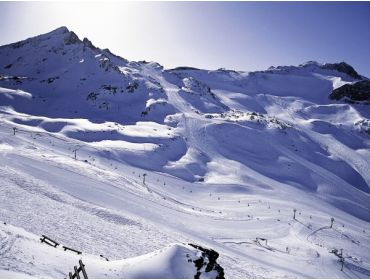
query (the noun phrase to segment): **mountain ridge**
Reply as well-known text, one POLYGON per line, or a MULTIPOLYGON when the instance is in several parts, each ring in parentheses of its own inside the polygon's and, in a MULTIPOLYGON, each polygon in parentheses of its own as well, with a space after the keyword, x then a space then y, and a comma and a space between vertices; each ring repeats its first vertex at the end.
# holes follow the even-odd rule
MULTIPOLYGON (((26 39, 0 46, 0 48, 5 47, 17 47, 26 43, 33 40, 40 39, 47 39, 52 36, 64 35, 64 34, 68 35, 64 38, 66 44, 82 43, 86 46, 100 51, 105 51, 121 59, 126 60, 116 54, 111 53, 107 48, 103 49, 97 48, 93 44, 89 39, 85 37, 81 40, 78 36, 74 31, 70 30, 65 26, 61 26, 49 32, 42 34, 30 37, 26 39)), ((307 62, 300 64, 297 66, 272 66, 265 70, 259 71, 247 71, 250 72, 261 72, 275 69, 280 70, 292 68, 297 67, 307 67, 316 66, 320 68, 338 70, 336 71, 346 73, 356 79, 362 79, 367 77, 360 76, 354 68, 350 65, 344 61, 340 62, 332 63, 319 63, 315 61, 307 61, 307 62)), ((182 66, 171 69, 165 69, 168 70, 180 70, 177 68, 182 68, 181 70, 197 70, 214 71, 227 70, 224 68, 220 68, 216 70, 209 70, 186 66, 182 66)), ((235 70, 228 70, 231 71, 239 72, 235 70)), ((245 71, 238 71, 241 72, 247 72, 245 71)), ((143 62, 147 61, 140 61, 143 62)))

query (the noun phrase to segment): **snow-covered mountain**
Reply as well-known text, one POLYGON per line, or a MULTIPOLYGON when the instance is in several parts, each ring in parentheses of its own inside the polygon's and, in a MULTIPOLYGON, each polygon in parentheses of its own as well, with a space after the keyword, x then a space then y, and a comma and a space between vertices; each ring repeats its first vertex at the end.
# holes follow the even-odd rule
POLYGON ((0 221, 4 222, 0 229, 0 277, 66 277, 81 257, 90 276, 96 278, 162 278, 221 277, 223 267, 226 278, 273 277, 366 278, 370 277, 370 81, 346 63, 326 63, 308 62, 298 66, 270 67, 267 71, 245 72, 222 69, 211 71, 187 67, 165 69, 157 63, 128 61, 94 45, 87 39, 81 40, 64 26, 51 32, 16 43, 0 47, 0 221), (69 247, 82 251, 82 255, 49 246, 38 239, 43 234, 69 247), (200 248, 209 248, 218 252, 217 265, 208 265, 211 261, 200 248), (341 272, 341 261, 344 257, 344 266, 341 272))

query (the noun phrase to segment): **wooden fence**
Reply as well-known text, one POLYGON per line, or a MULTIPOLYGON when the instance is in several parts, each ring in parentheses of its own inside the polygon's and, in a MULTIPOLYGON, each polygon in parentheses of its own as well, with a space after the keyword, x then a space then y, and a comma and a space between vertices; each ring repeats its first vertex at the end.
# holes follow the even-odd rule
POLYGON ((72 272, 69 272, 69 279, 80 279, 80 273, 82 272, 83 279, 88 279, 87 272, 86 274, 85 266, 82 261, 83 260, 79 260, 79 267, 75 266, 74 267, 74 271, 73 275, 72 272))

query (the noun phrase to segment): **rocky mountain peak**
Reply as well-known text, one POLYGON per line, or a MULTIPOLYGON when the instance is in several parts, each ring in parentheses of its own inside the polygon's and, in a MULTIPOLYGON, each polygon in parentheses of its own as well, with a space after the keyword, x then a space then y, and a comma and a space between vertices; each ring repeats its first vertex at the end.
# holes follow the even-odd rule
POLYGON ((301 67, 321 67, 322 65, 322 64, 316 61, 312 60, 308 61, 304 63, 299 65, 301 67))
POLYGON ((97 49, 99 48, 95 47, 89 39, 85 37, 82 41, 82 42, 86 48, 87 47, 93 49, 97 49))
POLYGON ((53 34, 65 34, 70 32, 68 28, 66 26, 62 26, 60 27, 59 27, 53 30, 46 34, 52 35, 53 34))
POLYGON ((339 63, 327 63, 322 66, 323 69, 326 69, 335 70, 339 72, 345 73, 350 76, 356 79, 362 79, 362 78, 355 70, 352 66, 345 62, 341 62, 339 63))
POLYGON ((68 32, 66 36, 64 38, 64 42, 66 45, 70 45, 78 43, 81 43, 81 41, 77 35, 72 31, 68 32))

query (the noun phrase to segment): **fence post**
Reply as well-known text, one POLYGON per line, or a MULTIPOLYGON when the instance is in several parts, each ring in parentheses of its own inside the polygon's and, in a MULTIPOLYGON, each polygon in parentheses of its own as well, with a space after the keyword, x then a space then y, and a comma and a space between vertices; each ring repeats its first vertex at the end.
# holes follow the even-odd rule
POLYGON ((145 179, 147 175, 145 172, 143 175, 143 185, 145 185, 145 179))
POLYGON ((331 223, 330 228, 334 227, 333 226, 334 220, 333 216, 331 219, 331 223))
POLYGON ((81 266, 82 273, 85 279, 88 279, 88 277, 84 267, 84 263, 83 265, 82 260, 79 260, 80 268, 81 266))
POLYGON ((79 273, 77 267, 78 266, 74 266, 74 268, 75 274, 77 279, 80 279, 79 273))

